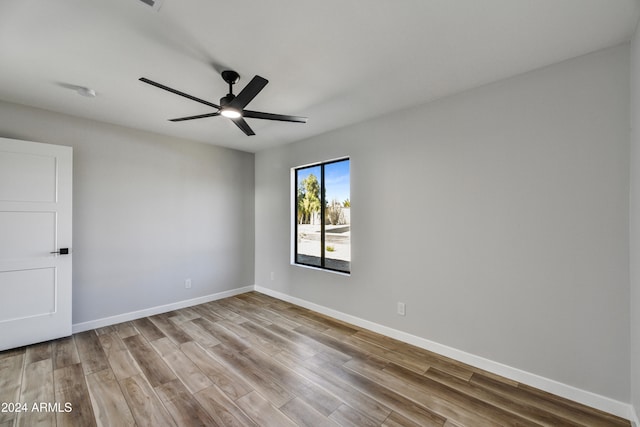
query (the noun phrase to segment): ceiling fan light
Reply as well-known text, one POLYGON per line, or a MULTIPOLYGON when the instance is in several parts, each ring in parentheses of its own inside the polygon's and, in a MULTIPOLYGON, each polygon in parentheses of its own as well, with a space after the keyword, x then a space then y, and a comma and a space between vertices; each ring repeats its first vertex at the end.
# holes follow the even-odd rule
POLYGON ((238 118, 242 116, 240 112, 236 109, 232 108, 225 108, 221 110, 220 114, 225 117, 233 119, 238 118))

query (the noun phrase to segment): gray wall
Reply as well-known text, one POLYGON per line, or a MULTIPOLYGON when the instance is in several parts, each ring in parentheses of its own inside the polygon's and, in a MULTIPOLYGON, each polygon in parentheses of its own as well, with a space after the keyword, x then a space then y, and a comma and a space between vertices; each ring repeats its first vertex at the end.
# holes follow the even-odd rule
POLYGON ((74 152, 73 323, 79 323, 181 301, 254 284, 254 154, 216 147, 58 114, 42 110, 0 102, 0 136, 73 146, 74 152), (192 278, 192 289, 184 289, 185 278, 192 278))
POLYGON ((256 284, 602 395, 628 403, 630 391, 628 218, 629 166, 629 45, 623 45, 568 61, 441 100, 287 146, 256 153, 256 284), (290 167, 345 156, 351 156, 352 275, 347 277, 290 265, 291 212, 290 167), (407 317, 395 315, 397 301, 406 302, 407 317), (403 207, 404 216, 383 208, 389 205, 403 207))
POLYGON ((640 414, 640 76, 640 32, 636 31, 632 44, 631 85, 631 103, 632 107, 631 122, 632 131, 631 140, 631 154, 630 158, 631 168, 630 215, 630 241, 631 252, 630 256, 631 278, 631 296, 630 300, 631 318, 631 402, 635 409, 636 414, 640 414))

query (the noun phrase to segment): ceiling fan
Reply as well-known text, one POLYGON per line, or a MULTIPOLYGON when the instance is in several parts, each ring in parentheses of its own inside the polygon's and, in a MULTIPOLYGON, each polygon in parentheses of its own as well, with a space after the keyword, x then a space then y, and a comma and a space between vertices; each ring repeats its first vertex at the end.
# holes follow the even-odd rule
POLYGON ((229 93, 220 99, 220 105, 215 104, 169 87, 146 78, 142 77, 138 80, 186 98, 211 107, 217 110, 215 112, 173 119, 169 120, 175 122, 219 116, 220 115, 228 118, 234 123, 248 136, 255 135, 255 134, 244 118, 250 118, 291 122, 304 123, 308 122, 306 117, 275 114, 248 110, 244 109, 267 84, 269 81, 257 75, 236 95, 233 94, 233 85, 239 81, 240 77, 237 72, 230 70, 225 70, 221 74, 224 81, 228 83, 229 87, 229 93))

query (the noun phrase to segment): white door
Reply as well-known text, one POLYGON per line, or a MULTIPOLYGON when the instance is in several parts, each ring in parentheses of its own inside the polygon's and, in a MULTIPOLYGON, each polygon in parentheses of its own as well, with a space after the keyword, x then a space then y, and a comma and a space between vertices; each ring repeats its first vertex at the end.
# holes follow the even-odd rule
POLYGON ((72 260, 71 255, 72 233, 72 148, 68 147, 0 138, 0 351, 11 348, 71 335, 72 321, 72 260))

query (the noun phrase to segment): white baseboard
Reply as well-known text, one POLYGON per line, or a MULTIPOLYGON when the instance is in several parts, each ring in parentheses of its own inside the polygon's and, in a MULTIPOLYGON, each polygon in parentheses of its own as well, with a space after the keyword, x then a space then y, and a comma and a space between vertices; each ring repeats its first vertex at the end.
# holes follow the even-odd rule
POLYGON ((633 427, 640 427, 640 420, 638 416, 638 413, 635 408, 631 405, 630 406, 630 414, 629 419, 631 420, 632 426, 633 427))
POLYGON ((640 427, 637 416, 632 405, 587 391, 550 379, 512 367, 410 334, 341 312, 295 297, 276 291, 255 285, 256 291, 293 304, 307 308, 326 315, 413 345, 442 355, 501 376, 583 404, 635 422, 637 427, 640 427))
POLYGON ((187 300, 180 301, 173 303, 149 308, 133 312, 125 313, 117 315, 76 324, 72 325, 72 333, 76 333, 99 328, 137 319, 200 304, 237 295, 243 293, 249 292, 254 290, 254 285, 238 288, 204 296, 187 300))

